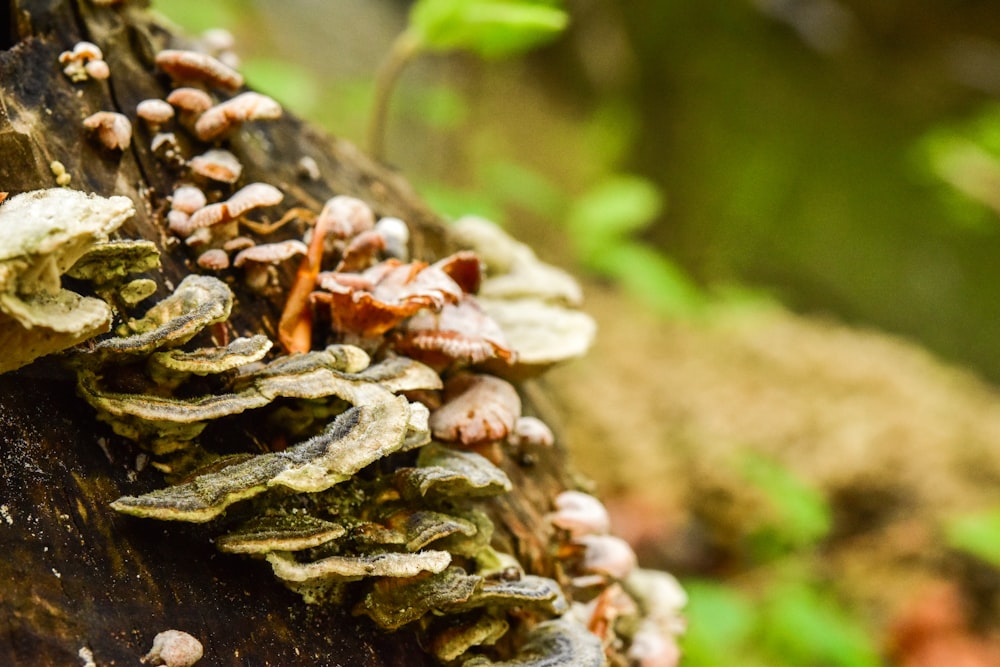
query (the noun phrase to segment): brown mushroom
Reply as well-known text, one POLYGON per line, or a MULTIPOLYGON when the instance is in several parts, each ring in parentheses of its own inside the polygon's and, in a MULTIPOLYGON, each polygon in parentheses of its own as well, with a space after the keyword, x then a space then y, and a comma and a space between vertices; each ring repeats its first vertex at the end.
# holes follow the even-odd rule
POLYGON ((446 304, 458 301, 462 295, 461 288, 440 270, 420 262, 405 264, 391 258, 361 273, 347 273, 327 272, 319 274, 318 283, 323 290, 312 293, 313 301, 329 306, 332 326, 338 331, 366 336, 381 335, 424 308, 439 310, 446 304))

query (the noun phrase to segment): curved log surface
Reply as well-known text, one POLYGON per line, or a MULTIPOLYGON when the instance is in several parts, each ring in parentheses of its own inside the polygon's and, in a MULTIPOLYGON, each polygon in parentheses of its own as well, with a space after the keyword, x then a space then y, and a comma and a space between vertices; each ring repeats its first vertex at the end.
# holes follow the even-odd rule
MULTIPOLYGON (((389 634, 339 608, 306 605, 272 576, 266 563, 218 553, 198 526, 166 525, 118 516, 108 506, 118 496, 142 494, 162 485, 161 474, 150 467, 136 471, 139 449, 113 434, 75 394, 72 380, 55 360, 47 358, 0 378, 0 639, 0 665, 133 665, 148 651, 156 634, 169 628, 189 632, 204 644, 206 665, 323 665, 380 666, 432 664, 406 629, 389 634)), ((138 213, 121 228, 121 237, 152 239, 161 249, 160 297, 190 271, 193 256, 167 235, 164 220, 168 197, 181 177, 151 154, 149 130, 136 125, 131 147, 121 154, 98 146, 80 121, 97 110, 120 110, 133 118, 137 101, 166 96, 170 82, 153 68, 153 54, 180 40, 155 21, 141 2, 106 7, 87 1, 17 0, 0 3, 0 128, 0 190, 13 194, 55 185, 50 163, 58 159, 72 178, 71 188, 107 195, 124 194, 133 199, 138 213), (82 39, 100 44, 112 73, 110 80, 74 84, 62 73, 57 56, 82 39)), ((226 145, 244 163, 244 182, 267 181, 286 193, 283 207, 302 206, 317 212, 333 194, 348 194, 366 200, 379 215, 396 215, 411 224, 413 255, 429 259, 443 255, 447 244, 441 224, 397 174, 376 164, 349 144, 319 134, 287 112, 280 120, 251 125, 226 145), (317 180, 302 179, 297 164, 303 155, 315 159, 322 177, 317 180)), ((509 460, 503 466, 520 487, 494 504, 500 520, 497 539, 514 547, 531 570, 552 572, 551 558, 540 529, 552 495, 566 484, 564 461, 556 449, 528 467, 509 460)), ((259 298, 235 283, 234 333, 265 333, 274 341, 281 302, 259 298)))

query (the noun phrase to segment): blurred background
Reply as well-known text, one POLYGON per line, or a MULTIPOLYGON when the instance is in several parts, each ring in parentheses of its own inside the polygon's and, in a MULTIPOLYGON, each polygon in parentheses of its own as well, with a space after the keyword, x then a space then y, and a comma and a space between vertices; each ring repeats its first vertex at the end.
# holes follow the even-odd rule
MULTIPOLYGON (((390 109, 385 155, 439 212, 452 217, 477 213, 502 224, 544 258, 582 276, 602 333, 590 358, 552 373, 553 402, 582 473, 612 506, 617 531, 633 540, 644 566, 667 568, 683 578, 691 596, 684 665, 1000 665, 1000 403, 992 384, 1000 380, 1000 5, 986 0, 635 0, 567 0, 570 27, 554 41, 519 57, 488 61, 463 53, 422 56, 402 73, 390 109)), ((232 32, 248 82, 332 133, 364 147, 376 71, 407 22, 408 3, 400 0, 161 0, 153 5, 194 35, 219 26, 232 32)))

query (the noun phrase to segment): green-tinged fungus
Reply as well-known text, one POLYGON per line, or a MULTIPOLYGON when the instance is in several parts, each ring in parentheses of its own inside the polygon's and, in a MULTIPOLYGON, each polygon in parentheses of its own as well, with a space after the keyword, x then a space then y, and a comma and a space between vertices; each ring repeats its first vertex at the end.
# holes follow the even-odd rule
POLYGON ((101 299, 81 296, 61 287, 61 277, 93 244, 102 242, 135 212, 130 198, 118 196, 107 198, 62 188, 31 191, 8 199, 0 207, 0 345, 9 352, 0 361, 0 372, 14 370, 42 356, 63 350, 105 332, 111 327, 112 309, 101 299))

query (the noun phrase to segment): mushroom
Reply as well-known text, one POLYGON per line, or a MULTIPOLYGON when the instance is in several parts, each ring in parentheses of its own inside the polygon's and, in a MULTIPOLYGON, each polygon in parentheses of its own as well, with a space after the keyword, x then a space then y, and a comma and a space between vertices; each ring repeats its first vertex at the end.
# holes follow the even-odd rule
POLYGON ((174 190, 171 199, 171 209, 190 215, 202 208, 208 203, 202 190, 195 186, 191 185, 181 185, 174 190))
POLYGON ((517 419, 513 433, 509 436, 508 441, 511 445, 518 446, 550 447, 555 443, 555 437, 551 429, 542 421, 536 417, 530 416, 522 416, 517 419))
POLYGON ((318 275, 318 284, 323 289, 312 294, 314 301, 328 306, 333 328, 338 331, 356 334, 364 337, 381 335, 424 308, 439 310, 447 303, 458 301, 462 295, 461 288, 440 269, 418 262, 407 264, 389 259, 361 273, 324 272, 318 275))
POLYGON ((196 261, 197 265, 202 268, 213 271, 220 271, 228 268, 230 263, 228 255, 222 248, 213 248, 204 251, 198 257, 196 261))
POLYGON ((159 99, 146 99, 138 103, 136 107, 136 112, 138 117, 143 119, 154 131, 164 124, 170 121, 175 115, 174 108, 166 101, 159 99))
POLYGON ((107 240, 109 234, 135 212, 131 200, 121 196, 106 198, 61 188, 25 192, 6 200, 0 208, 0 228, 6 230, 0 236, 0 342, 8 352, 0 360, 0 373, 22 366, 41 356, 60 351, 108 330, 112 319, 111 309, 100 299, 82 296, 62 288, 60 278, 93 244, 107 240))
POLYGON ((181 87, 175 89, 168 94, 166 101, 173 106, 185 113, 191 116, 197 116, 212 107, 214 103, 210 95, 204 91, 196 88, 186 87, 181 87))
POLYGON ((509 491, 512 487, 511 481, 505 473, 483 456, 471 451, 458 451, 436 443, 431 443, 422 448, 418 457, 418 467, 402 469, 396 475, 406 494, 425 496, 432 495, 436 497, 471 497, 492 496, 509 491))
POLYGON ((227 150, 213 149, 192 158, 189 162, 189 167, 195 175, 214 181, 226 183, 234 183, 239 179, 243 168, 236 156, 227 150))
POLYGON ((393 217, 383 217, 375 224, 374 229, 383 239, 385 251, 387 255, 405 262, 409 259, 409 247, 410 235, 408 225, 401 219, 393 217))
POLYGON ((203 657, 203 648, 200 642, 190 634, 177 630, 167 630, 156 635, 151 650, 142 658, 142 662, 154 665, 161 665, 165 667, 191 667, 203 657))
POLYGON ((128 118, 121 113, 104 111, 99 111, 85 118, 83 122, 85 127, 95 132, 100 143, 110 150, 124 150, 129 147, 131 140, 132 126, 128 118))
POLYGON ((89 78, 106 79, 110 74, 107 64, 103 59, 103 53, 97 45, 87 41, 81 41, 75 45, 72 51, 64 51, 59 56, 59 63, 64 65, 63 73, 75 82, 84 81, 89 78))
POLYGON ((263 291, 269 285, 275 266, 296 256, 305 254, 308 248, 303 242, 293 239, 281 242, 257 245, 243 249, 236 256, 233 263, 235 267, 245 269, 246 284, 255 291, 263 291))
POLYGON ((573 539, 573 544, 583 548, 583 555, 581 565, 581 569, 584 573, 608 578, 619 581, 623 580, 637 567, 637 560, 634 552, 629 544, 620 538, 610 535, 583 534, 573 539))
POLYGON ((218 104, 204 111, 195 123, 194 130, 199 139, 203 141, 211 141, 220 137, 233 128, 247 121, 279 118, 282 113, 281 105, 270 97, 252 91, 248 91, 228 100, 218 104))
POLYGON ((465 297, 456 304, 445 304, 438 313, 422 311, 407 320, 395 345, 397 350, 438 368, 446 368, 455 361, 474 364, 497 358, 511 364, 516 357, 499 326, 487 315, 473 298, 465 297))
POLYGON ((244 187, 235 193, 226 201, 208 205, 201 208, 192 214, 188 219, 171 225, 171 230, 180 236, 186 238, 198 229, 217 225, 236 220, 248 212, 256 208, 272 206, 281 202, 283 198, 281 191, 271 185, 264 183, 253 183, 244 187))
POLYGON ((243 86, 243 76, 217 59, 203 53, 192 51, 168 49, 159 52, 155 58, 156 65, 174 81, 180 83, 191 82, 204 84, 210 87, 218 87, 234 90, 243 86))
POLYGON ((606 534, 610 529, 610 519, 607 511, 603 504, 595 497, 579 491, 568 490, 559 494, 554 500, 555 511, 548 515, 549 522, 556 527, 567 531, 574 538, 592 534, 606 534))
POLYGON ((316 227, 325 229, 332 236, 339 239, 346 239, 366 231, 373 229, 375 224, 374 215, 368 204, 359 199, 344 195, 337 195, 326 202, 317 219, 316 227))
POLYGON ((521 402, 516 390, 511 384, 499 378, 488 375, 463 373, 450 378, 445 385, 445 403, 431 414, 430 424, 434 437, 445 441, 461 443, 467 445, 504 439, 510 434, 521 411, 521 402))
POLYGON ((596 333, 596 325, 590 316, 580 311, 534 299, 500 300, 478 296, 476 300, 490 317, 497 323, 511 347, 517 351, 517 358, 508 371, 502 366, 490 367, 490 371, 518 377, 536 375, 553 365, 583 355, 589 349, 596 333))

